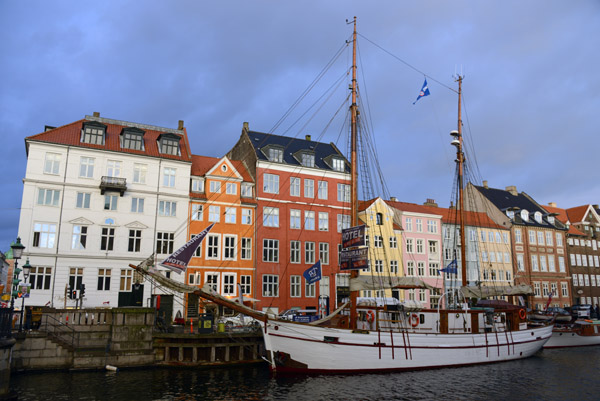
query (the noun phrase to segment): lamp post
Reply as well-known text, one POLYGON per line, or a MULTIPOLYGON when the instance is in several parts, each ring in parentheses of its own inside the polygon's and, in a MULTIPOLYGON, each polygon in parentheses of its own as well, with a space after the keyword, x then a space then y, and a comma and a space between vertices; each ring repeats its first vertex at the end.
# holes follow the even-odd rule
POLYGON ((23 251, 25 247, 21 242, 20 237, 17 237, 16 242, 11 243, 11 247, 13 255, 14 263, 12 287, 11 298, 11 310, 14 311, 14 300, 17 295, 18 297, 18 286, 20 282, 19 276, 21 271, 18 267, 18 261, 22 256, 23 251))
MULTIPOLYGON (((29 260, 28 258, 26 262, 23 266, 23 275, 24 279, 23 282, 24 284, 27 282, 31 269, 31 265, 29 264, 29 260)), ((25 293, 23 293, 22 296, 22 304, 20 314, 20 321, 19 332, 22 332, 23 326, 23 319, 24 307, 25 293)))

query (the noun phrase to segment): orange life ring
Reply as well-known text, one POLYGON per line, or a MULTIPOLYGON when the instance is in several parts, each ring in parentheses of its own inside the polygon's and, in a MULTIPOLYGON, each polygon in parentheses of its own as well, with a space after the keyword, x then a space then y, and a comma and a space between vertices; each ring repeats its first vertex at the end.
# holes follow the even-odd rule
POLYGON ((411 319, 410 319, 412 328, 413 327, 417 327, 419 324, 419 318, 417 314, 413 313, 412 315, 411 313, 411 319))
POLYGON ((520 309, 519 312, 519 316, 522 320, 526 319, 526 313, 525 309, 520 309))
POLYGON ((375 317, 375 315, 373 311, 372 310, 368 310, 366 313, 366 319, 368 323, 372 323, 374 321, 375 317))

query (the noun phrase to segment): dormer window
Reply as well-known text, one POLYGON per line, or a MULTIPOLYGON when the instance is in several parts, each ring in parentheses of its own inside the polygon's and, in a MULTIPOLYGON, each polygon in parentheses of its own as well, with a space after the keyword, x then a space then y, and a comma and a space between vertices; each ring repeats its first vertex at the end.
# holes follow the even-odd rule
POLYGON ((541 211, 540 213, 539 211, 534 213, 534 218, 536 222, 541 223, 542 223, 542 216, 541 211))
POLYGON ((81 135, 81 142, 84 143, 98 145, 104 145, 105 141, 106 125, 96 122, 87 122, 84 123, 81 135))
POLYGON ((175 155, 177 156, 180 155, 180 147, 179 145, 180 137, 176 135, 172 134, 162 134, 158 137, 160 153, 164 154, 175 155))
POLYGON ((548 216, 548 218, 547 218, 549 223, 554 225, 555 223, 555 217, 553 216, 548 216))
POLYGON ((204 192, 204 179, 198 178, 192 178, 191 183, 191 188, 192 192, 204 192))
POLYGON ((528 220, 529 222, 529 212, 527 210, 523 209, 520 213, 521 217, 522 220, 527 222, 528 220))
POLYGON ((140 129, 132 127, 127 127, 122 130, 121 135, 121 144, 122 148, 128 149, 139 150, 144 150, 144 131, 140 129))
POLYGON ((302 166, 309 167, 314 167, 315 165, 315 158, 314 154, 308 153, 302 153, 301 156, 301 162, 302 166))
POLYGON ((279 163, 283 162, 283 149, 279 148, 272 147, 267 150, 267 156, 269 161, 274 162, 279 162, 279 163))
POLYGON ((514 218, 514 211, 512 210, 508 210, 507 209, 506 214, 512 221, 514 218))
POLYGON ((343 159, 337 158, 333 158, 332 160, 332 164, 333 170, 341 172, 344 172, 345 168, 345 163, 343 159))

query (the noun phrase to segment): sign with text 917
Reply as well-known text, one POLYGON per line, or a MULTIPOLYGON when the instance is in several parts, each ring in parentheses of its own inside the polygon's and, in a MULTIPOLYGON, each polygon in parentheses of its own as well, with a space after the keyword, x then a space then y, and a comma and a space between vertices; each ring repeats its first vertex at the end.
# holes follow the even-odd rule
POLYGON ((347 248, 354 247, 365 246, 365 225, 360 225, 362 226, 357 226, 348 228, 342 230, 342 248, 347 248))
POLYGON ((342 250, 340 253, 340 271, 349 270, 365 269, 368 268, 368 248, 364 247, 366 248, 362 248, 347 250, 342 250))

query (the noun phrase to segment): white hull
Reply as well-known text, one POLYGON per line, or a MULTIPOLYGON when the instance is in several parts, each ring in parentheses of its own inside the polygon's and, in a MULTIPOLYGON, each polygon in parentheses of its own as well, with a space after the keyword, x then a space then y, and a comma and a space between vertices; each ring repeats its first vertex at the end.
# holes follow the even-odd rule
POLYGON ((595 332, 583 334, 581 330, 571 329, 555 329, 553 332, 551 337, 544 346, 544 348, 576 347, 587 346, 600 345, 600 334, 599 329, 600 325, 595 326, 595 332))
POLYGON ((361 333, 354 333, 350 330, 321 327, 295 323, 269 320, 265 331, 263 326, 263 330, 266 349, 271 362, 271 368, 279 372, 307 372, 340 373, 425 369, 498 362, 528 357, 539 351, 552 334, 552 326, 540 327, 518 331, 466 334, 443 334, 408 332, 372 331, 361 333))

